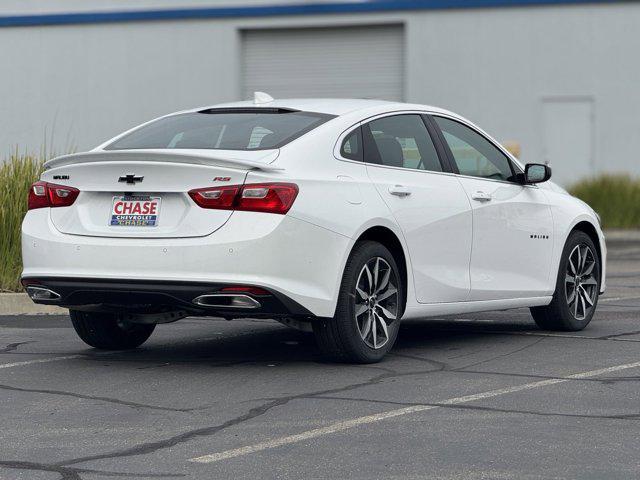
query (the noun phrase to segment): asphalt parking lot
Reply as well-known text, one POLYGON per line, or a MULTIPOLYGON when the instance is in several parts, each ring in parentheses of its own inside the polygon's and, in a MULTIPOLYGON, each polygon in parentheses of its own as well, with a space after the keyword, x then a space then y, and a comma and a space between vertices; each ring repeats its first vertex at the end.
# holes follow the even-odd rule
POLYGON ((385 362, 368 366, 341 365, 322 362, 311 336, 268 321, 227 321, 194 318, 160 326, 144 347, 132 352, 104 353, 87 348, 76 337, 66 316, 0 316, 0 479, 226 478, 441 479, 639 478, 640 474, 640 244, 621 243, 610 246, 608 293, 601 298, 597 315, 586 331, 566 334, 539 331, 526 310, 485 313, 402 323, 398 345, 385 362))

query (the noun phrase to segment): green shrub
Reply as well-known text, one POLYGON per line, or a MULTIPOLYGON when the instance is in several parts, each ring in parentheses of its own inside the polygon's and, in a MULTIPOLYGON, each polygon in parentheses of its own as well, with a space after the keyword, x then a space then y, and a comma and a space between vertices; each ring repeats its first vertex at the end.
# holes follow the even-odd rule
POLYGON ((44 160, 34 156, 20 154, 16 152, 5 162, 0 164, 0 291, 21 291, 20 276, 22 266, 20 233, 22 220, 27 210, 27 201, 30 185, 39 178, 44 160))
POLYGON ((632 178, 628 175, 622 174, 604 174, 599 176, 578 182, 569 188, 569 192, 587 203, 601 216, 603 228, 640 228, 640 178, 632 178))

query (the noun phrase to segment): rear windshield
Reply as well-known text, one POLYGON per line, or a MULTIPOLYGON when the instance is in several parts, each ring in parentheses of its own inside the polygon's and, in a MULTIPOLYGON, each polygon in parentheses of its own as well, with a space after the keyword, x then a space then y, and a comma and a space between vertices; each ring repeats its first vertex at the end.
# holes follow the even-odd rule
POLYGON ((262 111, 218 111, 214 110, 182 114, 163 118, 138 129, 108 145, 105 150, 138 149, 206 149, 237 150, 258 150, 278 148, 329 120, 333 116, 309 112, 275 110, 269 111, 262 111))

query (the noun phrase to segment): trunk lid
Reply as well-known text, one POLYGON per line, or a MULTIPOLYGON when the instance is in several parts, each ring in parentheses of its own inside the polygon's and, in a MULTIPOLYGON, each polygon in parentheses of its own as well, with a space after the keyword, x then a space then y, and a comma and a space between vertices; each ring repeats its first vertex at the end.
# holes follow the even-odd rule
POLYGON ((134 151, 92 152, 61 157, 47 162, 41 180, 80 189, 80 194, 71 207, 51 208, 51 219, 56 229, 65 234, 104 237, 144 238, 182 238, 206 236, 223 226, 233 212, 229 210, 215 210, 199 208, 188 195, 189 190, 205 187, 244 184, 248 172, 253 169, 279 170, 269 164, 277 157, 278 151, 187 151, 146 150, 134 151))

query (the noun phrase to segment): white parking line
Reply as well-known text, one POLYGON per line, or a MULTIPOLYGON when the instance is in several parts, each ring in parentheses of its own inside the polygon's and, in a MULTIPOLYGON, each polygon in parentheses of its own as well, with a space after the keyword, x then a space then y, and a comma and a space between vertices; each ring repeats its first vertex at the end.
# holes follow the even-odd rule
POLYGON ((4 364, 0 364, 0 369, 5 369, 23 366, 34 364, 46 363, 59 361, 71 359, 82 358, 82 355, 72 355, 68 356, 65 356, 49 358, 32 360, 10 363, 4 364))
MULTIPOLYGON (((350 429, 361 425, 374 423, 392 418, 439 408, 433 405, 417 405, 406 407, 335 423, 325 427, 310 430, 297 434, 282 437, 243 447, 210 454, 190 459, 188 461, 206 464, 258 452, 331 434, 350 429)), ((461 404, 542 387, 552 385, 564 383, 572 380, 588 378, 628 369, 640 367, 640 362, 620 365, 574 374, 561 378, 544 380, 516 386, 493 390, 481 393, 448 399, 438 403, 449 405, 461 404)))

